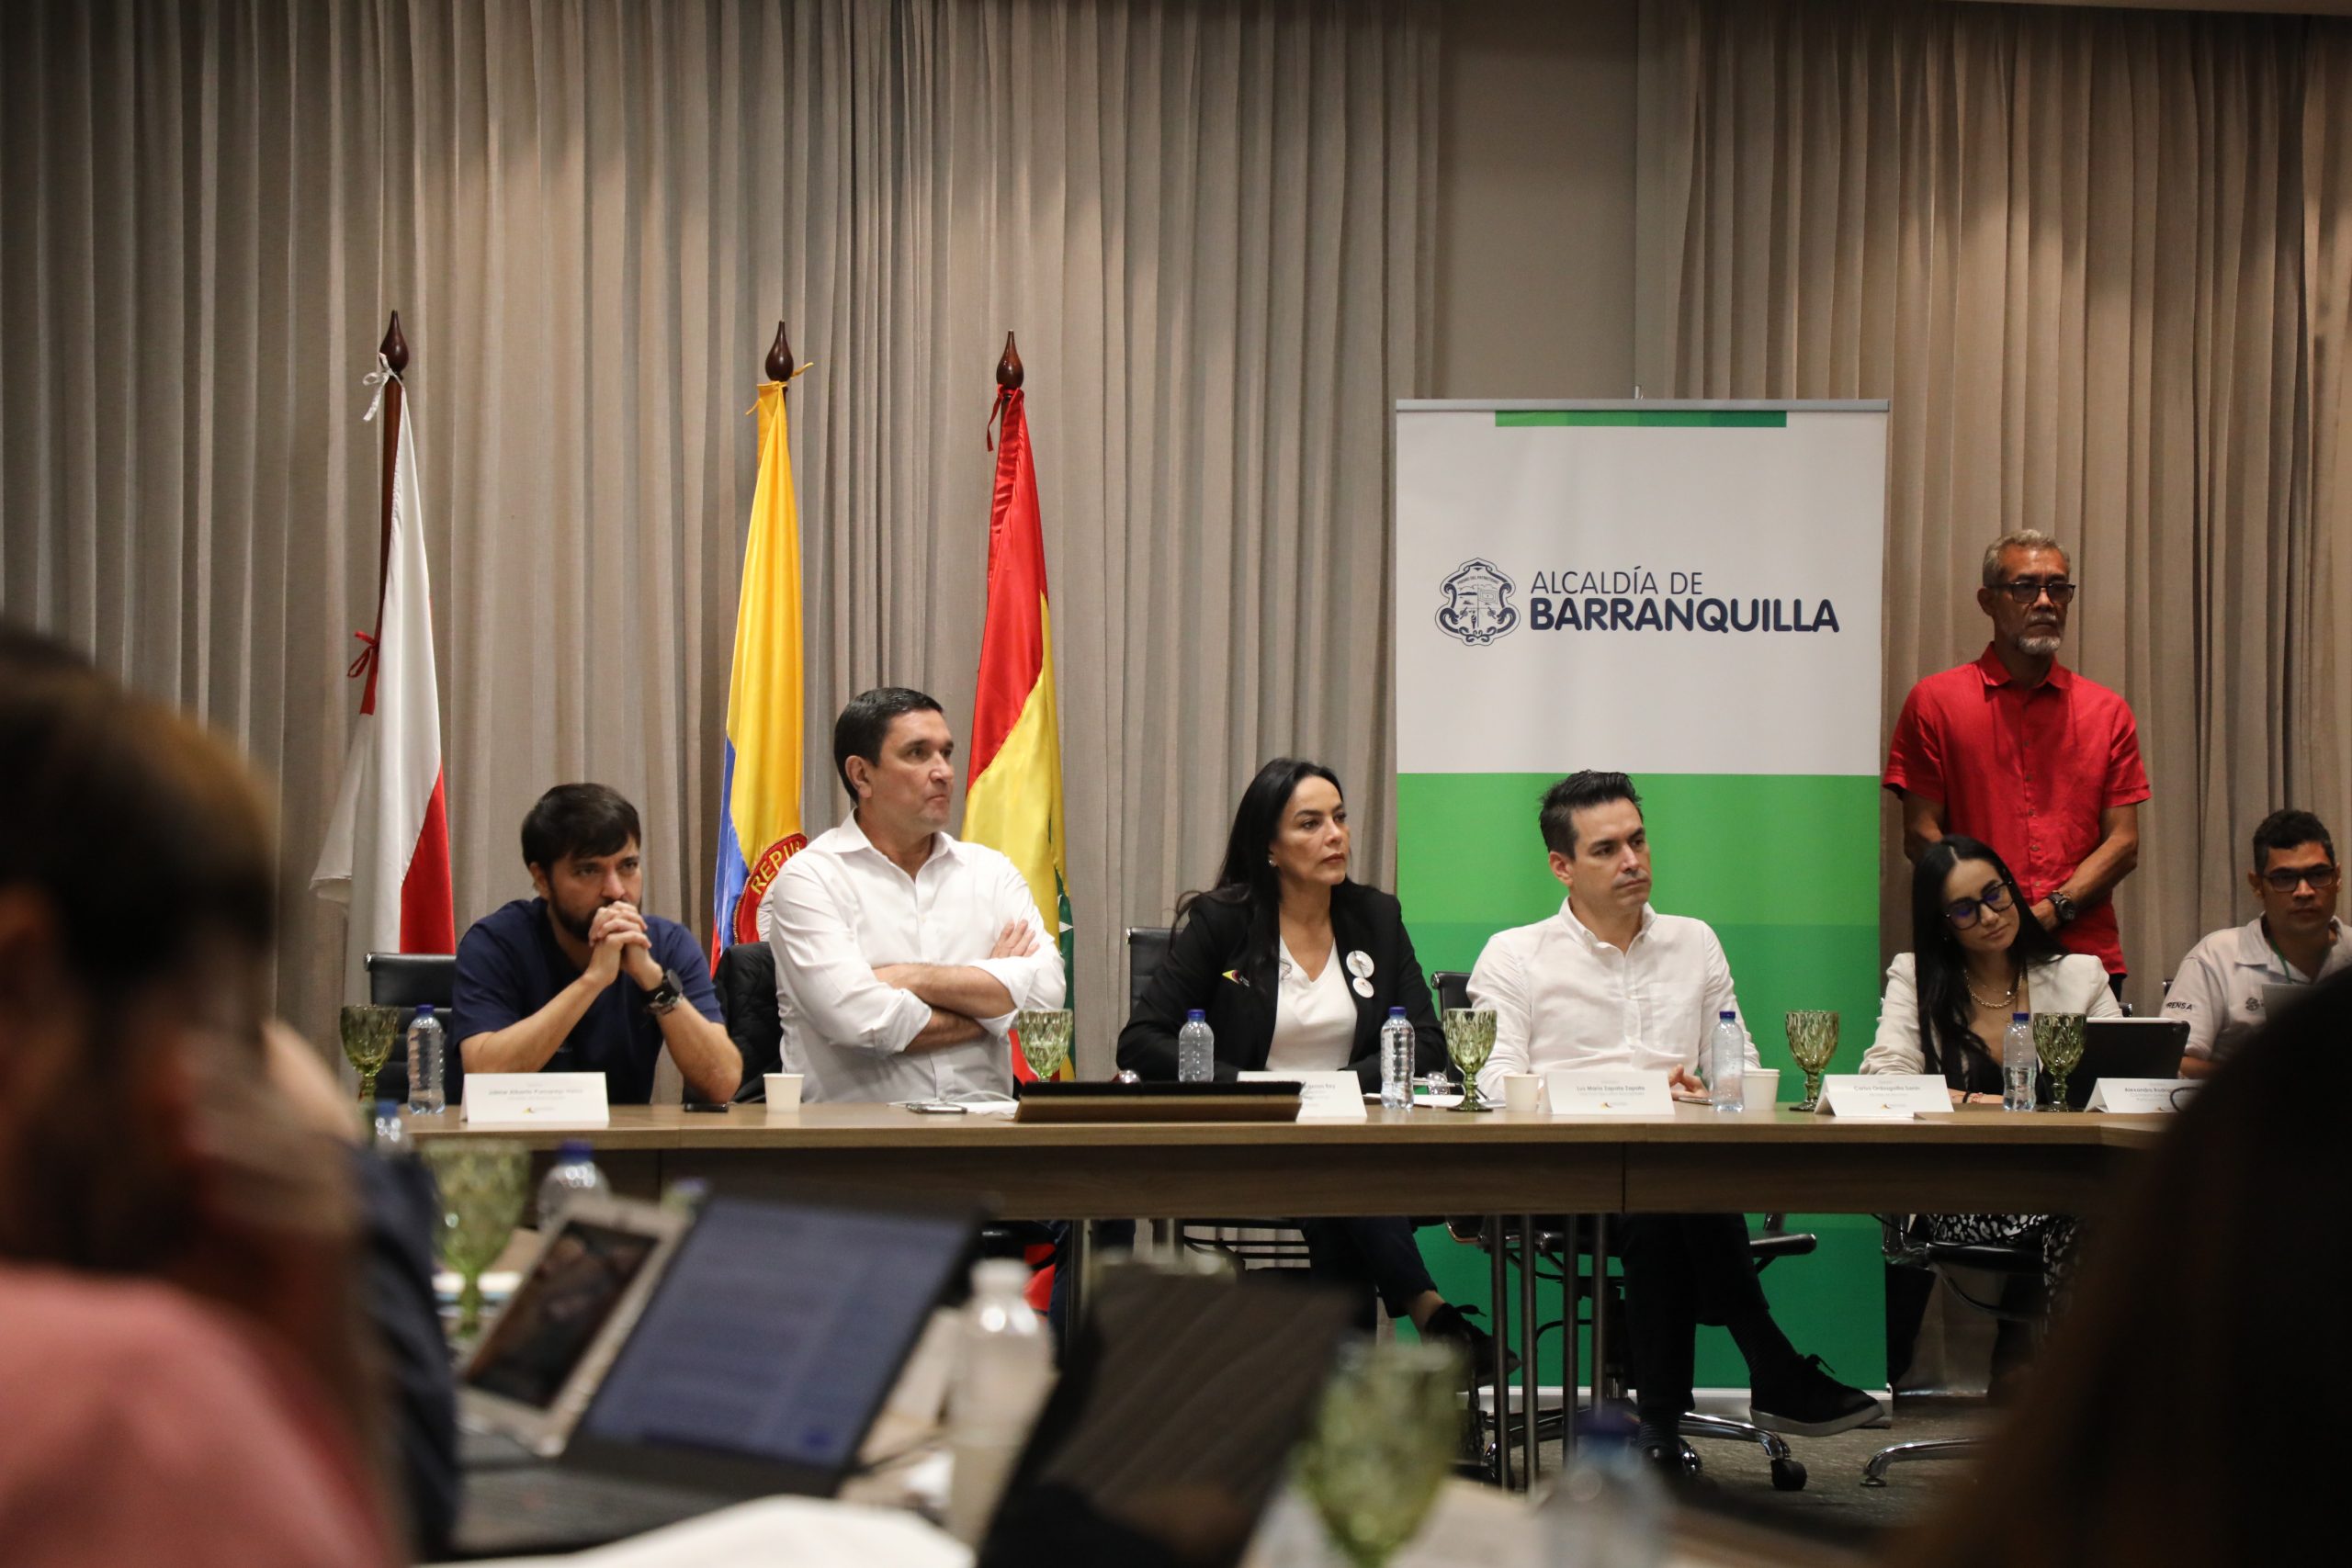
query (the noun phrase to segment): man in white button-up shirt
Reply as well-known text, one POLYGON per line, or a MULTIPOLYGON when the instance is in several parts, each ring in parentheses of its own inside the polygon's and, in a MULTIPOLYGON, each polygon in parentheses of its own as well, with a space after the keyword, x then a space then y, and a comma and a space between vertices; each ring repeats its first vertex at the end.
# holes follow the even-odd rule
POLYGON ((945 831, 953 779, 954 741, 936 701, 906 688, 879 688, 861 694, 843 710, 833 731, 836 769, 856 804, 849 818, 791 859, 764 897, 762 923, 775 955, 784 1066, 804 1075, 804 1097, 809 1100, 904 1101, 1009 1093, 1013 1084, 1007 1034, 1017 1010, 1058 1008, 1065 994, 1064 967, 1025 880, 1003 853, 955 840, 945 831))
MULTIPOLYGON (((1497 1012, 1496 1043, 1480 1085, 1498 1092, 1503 1074, 1593 1066, 1664 1071, 1678 1090, 1697 1091, 1708 1038, 1721 1012, 1737 1010, 1730 970, 1720 942, 1706 923, 1650 909, 1651 854, 1638 796, 1623 773, 1585 772, 1563 780, 1546 794, 1539 820, 1553 873, 1568 892, 1557 916, 1497 934, 1485 945, 1468 983, 1471 1004, 1497 1012)), ((1772 1319, 1749 1258, 1745 1221, 1737 1214, 1630 1216, 1621 1221, 1631 1365, 1644 1456, 1677 1473, 1687 1463, 1677 1424, 1693 1404, 1694 1329, 1702 1321, 1727 1326, 1750 1368, 1752 1416, 1758 1424, 1781 1432, 1821 1437, 1877 1420, 1881 1408, 1868 1394, 1829 1378, 1814 1357, 1800 1357, 1772 1319)))

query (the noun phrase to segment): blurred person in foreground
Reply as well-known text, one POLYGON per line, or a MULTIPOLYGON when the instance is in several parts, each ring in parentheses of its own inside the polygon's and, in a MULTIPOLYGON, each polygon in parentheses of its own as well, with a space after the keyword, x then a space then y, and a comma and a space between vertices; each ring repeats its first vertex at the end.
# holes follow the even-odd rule
POLYGON ((352 1298, 355 1216, 343 1167, 317 1118, 325 1068, 261 1021, 276 874, 264 810, 237 762, 189 722, 119 690, 52 644, 0 627, 0 1552, 14 1568, 90 1563, 379 1564, 393 1559, 371 1462, 371 1353, 352 1298))
POLYGON ((2348 1193, 2331 1100, 2312 1088, 2330 1081, 2352 1026, 2352 976, 2335 976, 2226 1059, 2130 1176, 2075 1287, 2075 1307, 2054 1332, 2023 1398, 1990 1443, 1974 1484, 1957 1489, 1929 1526, 1890 1541, 1883 1560, 1928 1568, 1993 1563, 2013 1568, 2284 1562, 2323 1558, 2335 1530, 2341 1450, 2324 1437, 2325 1413, 2352 1402, 2352 1363, 2315 1344, 2314 1325, 2345 1288, 2352 1247, 2329 1219, 2348 1193), (2250 1397, 2275 1418, 2309 1411, 2312 1435, 2291 1434, 2245 1404, 2250 1397))

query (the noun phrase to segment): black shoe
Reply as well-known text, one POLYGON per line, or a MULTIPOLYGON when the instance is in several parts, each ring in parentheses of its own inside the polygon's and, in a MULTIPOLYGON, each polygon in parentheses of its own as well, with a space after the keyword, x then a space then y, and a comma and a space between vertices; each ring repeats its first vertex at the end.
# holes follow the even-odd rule
POLYGON ((1861 1390, 1839 1382, 1827 1374, 1818 1355, 1803 1358, 1769 1381, 1758 1380, 1751 1392, 1751 1421, 1758 1427, 1785 1435, 1825 1437, 1883 1420, 1884 1412, 1877 1400, 1861 1390))
MULTIPOLYGON (((1469 1360, 1473 1382, 1482 1383, 1491 1380, 1493 1362, 1493 1341, 1490 1336, 1467 1320, 1465 1313, 1478 1310, 1447 1303, 1436 1310, 1419 1331, 1424 1339, 1442 1340, 1461 1345, 1469 1360)), ((1505 1349, 1506 1375, 1517 1371, 1521 1361, 1515 1353, 1505 1349)))

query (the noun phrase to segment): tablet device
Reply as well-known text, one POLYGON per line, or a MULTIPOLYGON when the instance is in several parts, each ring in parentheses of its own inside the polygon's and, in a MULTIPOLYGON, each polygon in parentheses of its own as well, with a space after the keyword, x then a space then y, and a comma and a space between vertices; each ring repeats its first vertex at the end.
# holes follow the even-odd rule
POLYGON ((633 1325, 692 1216, 638 1201, 594 1194, 573 1197, 515 1291, 483 1333, 459 1380, 460 1406, 470 1427, 503 1435, 537 1455, 558 1454, 633 1325))

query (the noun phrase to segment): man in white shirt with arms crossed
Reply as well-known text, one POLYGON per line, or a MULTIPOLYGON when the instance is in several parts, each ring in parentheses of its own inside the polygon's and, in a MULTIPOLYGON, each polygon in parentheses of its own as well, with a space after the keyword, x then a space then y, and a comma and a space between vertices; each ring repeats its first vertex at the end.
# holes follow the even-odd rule
MULTIPOLYGON (((1706 923, 1650 909, 1650 849, 1638 797, 1625 774, 1587 771, 1569 776, 1546 792, 1539 819, 1553 874, 1568 890, 1559 913, 1541 922, 1498 932, 1486 943, 1468 983, 1471 1003, 1497 1011, 1496 1043, 1480 1087, 1497 1092, 1506 1074, 1600 1066, 1665 1072, 1676 1089, 1697 1092, 1709 1036, 1721 1011, 1737 1011, 1729 964, 1706 923)), ((1772 1319, 1749 1256, 1745 1221, 1737 1214, 1629 1216, 1620 1221, 1632 1375, 1637 1390, 1638 1452, 1675 1475, 1695 1466, 1679 1435, 1678 1421, 1693 1404, 1694 1328, 1702 1322, 1726 1325, 1748 1366, 1755 1424, 1787 1434, 1826 1436, 1880 1419, 1876 1400, 1827 1376, 1816 1357, 1801 1357, 1772 1319)))
POLYGON ((1017 1010, 1058 1008, 1066 993, 1063 965, 1024 877, 1001 852, 956 840, 945 831, 952 791, 954 742, 938 703, 917 691, 886 686, 862 694, 845 707, 833 729, 836 769, 855 804, 850 817, 792 858, 765 895, 763 925, 775 955, 784 1065, 805 1075, 804 1098, 812 1100, 901 1102, 1011 1093, 1012 1076, 1007 1035, 1017 1010))

